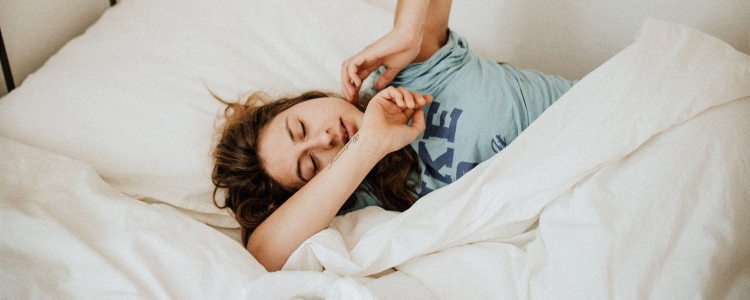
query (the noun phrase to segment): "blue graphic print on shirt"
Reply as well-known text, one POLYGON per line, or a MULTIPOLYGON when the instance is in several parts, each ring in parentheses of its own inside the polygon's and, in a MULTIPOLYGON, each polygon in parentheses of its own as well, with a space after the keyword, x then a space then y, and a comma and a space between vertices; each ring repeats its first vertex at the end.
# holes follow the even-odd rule
POLYGON ((432 102, 427 110, 426 119, 426 128, 421 138, 417 143, 417 153, 423 164, 423 176, 429 177, 442 183, 438 186, 432 187, 428 186, 428 180, 422 180, 419 193, 420 197, 425 195, 437 188, 450 183, 459 178, 469 171, 479 163, 475 162, 469 162, 461 161, 456 164, 455 172, 451 173, 454 167, 455 139, 460 117, 464 110, 457 108, 452 108, 450 111, 440 110, 441 103, 437 102, 432 102), (432 147, 433 154, 428 149, 427 144, 424 140, 430 139, 442 139, 443 143, 433 143, 445 145, 442 149, 432 147))
MULTIPOLYGON (((416 92, 433 96, 433 102, 422 109, 425 114, 426 128, 422 135, 410 145, 420 158, 421 179, 416 192, 420 197, 457 180, 481 163, 500 152, 575 83, 557 76, 546 75, 535 70, 521 70, 480 57, 469 49, 468 42, 450 30, 447 43, 426 61, 412 64, 400 72, 390 84, 396 87, 403 87, 416 92)), ((379 201, 367 193, 357 193, 358 200, 354 210, 370 205, 378 205, 379 201)), ((372 78, 377 79, 384 67, 373 73, 372 78)))

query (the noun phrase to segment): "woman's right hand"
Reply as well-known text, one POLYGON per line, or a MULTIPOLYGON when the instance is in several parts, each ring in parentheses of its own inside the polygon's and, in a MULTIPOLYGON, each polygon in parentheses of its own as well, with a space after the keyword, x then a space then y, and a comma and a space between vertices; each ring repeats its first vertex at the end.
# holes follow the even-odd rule
POLYGON ((360 133, 374 137, 378 144, 375 150, 380 155, 384 155, 402 148, 417 138, 426 128, 424 113, 420 108, 432 102, 432 96, 424 95, 401 88, 387 87, 374 96, 368 105, 365 112, 360 133))
POLYGON ((376 91, 384 88, 395 78, 397 74, 411 63, 427 60, 447 42, 448 36, 448 22, 452 4, 452 0, 399 0, 396 7, 393 29, 388 33, 367 47, 344 62, 341 69, 341 75, 342 91, 347 100, 353 103, 357 100, 363 82, 370 74, 381 66, 387 66, 385 70, 374 84, 376 91))

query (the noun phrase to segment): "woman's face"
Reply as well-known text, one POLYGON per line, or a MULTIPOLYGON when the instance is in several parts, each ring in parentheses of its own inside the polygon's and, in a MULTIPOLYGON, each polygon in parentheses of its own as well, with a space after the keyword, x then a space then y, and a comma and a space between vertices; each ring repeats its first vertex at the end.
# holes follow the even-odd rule
POLYGON ((261 130, 259 138, 258 153, 265 169, 271 178, 288 188, 300 188, 331 162, 338 153, 354 134, 358 132, 364 114, 352 104, 342 99, 329 97, 308 100, 295 105, 277 115, 261 130))

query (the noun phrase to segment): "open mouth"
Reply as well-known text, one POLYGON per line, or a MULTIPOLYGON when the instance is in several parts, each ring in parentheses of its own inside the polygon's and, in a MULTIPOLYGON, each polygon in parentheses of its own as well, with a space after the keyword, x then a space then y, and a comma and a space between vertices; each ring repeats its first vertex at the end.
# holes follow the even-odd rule
POLYGON ((342 120, 340 118, 340 125, 342 129, 342 133, 343 143, 344 144, 348 143, 350 136, 348 131, 342 120))

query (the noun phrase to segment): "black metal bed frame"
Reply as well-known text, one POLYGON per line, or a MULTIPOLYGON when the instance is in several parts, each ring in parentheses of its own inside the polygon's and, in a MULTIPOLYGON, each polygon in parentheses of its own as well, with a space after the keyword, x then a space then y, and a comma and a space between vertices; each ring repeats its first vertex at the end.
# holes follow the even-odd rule
MULTIPOLYGON (((7 91, 8 92, 12 91, 15 87, 15 83, 12 75, 10 63, 7 54, 2 36, 2 32, 0 29, 0 64, 2 67, 2 71, 6 85, 7 91)), ((110 6, 114 6, 117 2, 117 0, 109 0, 110 6)))

